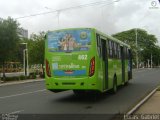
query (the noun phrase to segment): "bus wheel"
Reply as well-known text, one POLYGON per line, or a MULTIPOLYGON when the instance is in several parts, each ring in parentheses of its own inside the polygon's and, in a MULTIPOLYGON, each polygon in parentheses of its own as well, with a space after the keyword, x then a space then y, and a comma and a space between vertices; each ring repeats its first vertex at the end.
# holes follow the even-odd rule
POLYGON ((125 84, 126 87, 128 85, 128 81, 126 81, 125 84))
POLYGON ((114 95, 117 91, 117 80, 115 75, 113 82, 113 84, 112 93, 114 93, 114 95))

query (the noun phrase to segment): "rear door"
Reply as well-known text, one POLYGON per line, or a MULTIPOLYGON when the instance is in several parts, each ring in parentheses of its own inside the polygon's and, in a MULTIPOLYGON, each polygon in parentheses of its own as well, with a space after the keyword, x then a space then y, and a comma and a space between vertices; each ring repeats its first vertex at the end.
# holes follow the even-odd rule
POLYGON ((107 49, 107 41, 103 39, 101 39, 102 53, 103 66, 104 74, 104 89, 108 89, 108 62, 107 49))
POLYGON ((107 48, 107 42, 104 37, 103 39, 99 34, 95 35, 97 36, 97 48, 99 52, 97 53, 99 53, 99 57, 101 61, 99 62, 102 62, 102 66, 103 76, 103 90, 109 89, 108 88, 108 63, 107 48))
POLYGON ((122 46, 120 47, 121 53, 121 57, 122 71, 122 83, 125 83, 125 58, 124 47, 122 46))
POLYGON ((128 49, 128 61, 129 59, 128 66, 128 78, 129 80, 132 79, 132 53, 130 49, 128 49))

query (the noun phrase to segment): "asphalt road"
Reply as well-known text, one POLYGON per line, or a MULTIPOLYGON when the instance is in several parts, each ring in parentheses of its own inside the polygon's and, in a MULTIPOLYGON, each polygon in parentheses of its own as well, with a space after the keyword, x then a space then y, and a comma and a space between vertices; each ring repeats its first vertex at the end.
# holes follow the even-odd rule
MULTIPOLYGON (((144 69, 134 70, 133 75, 134 78, 130 81, 128 85, 124 87, 120 87, 117 93, 115 94, 107 93, 100 97, 99 98, 93 97, 80 98, 75 96, 72 91, 67 91, 59 93, 53 93, 49 91, 45 90, 45 86, 44 81, 38 82, 19 84, 15 85, 3 86, 0 87, 0 114, 8 113, 19 114, 24 114, 30 116, 34 114, 51 114, 53 115, 57 114, 60 116, 59 114, 63 114, 64 118, 65 120, 67 116, 64 115, 64 114, 69 115, 67 114, 74 116, 72 115, 78 114, 80 117, 82 114, 87 115, 91 115, 87 118, 86 116, 79 119, 88 120, 92 115, 92 119, 97 119, 95 115, 96 114, 99 118, 98 114, 108 115, 108 117, 104 119, 109 119, 114 116, 113 115, 121 113, 125 113, 144 97, 152 90, 159 85, 160 81, 160 69, 156 68, 157 69, 144 69)), ((77 120, 77 116, 75 116, 76 118, 77 120)))

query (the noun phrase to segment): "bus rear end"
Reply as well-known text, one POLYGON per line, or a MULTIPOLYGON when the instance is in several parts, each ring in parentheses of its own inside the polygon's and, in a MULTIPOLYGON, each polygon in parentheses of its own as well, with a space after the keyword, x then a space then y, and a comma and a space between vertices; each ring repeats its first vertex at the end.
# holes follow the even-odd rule
POLYGON ((84 29, 68 29, 49 32, 48 33, 46 37, 45 48, 45 61, 46 67, 45 80, 47 89, 56 92, 67 90, 72 90, 76 91, 83 90, 98 90, 98 86, 96 80, 96 76, 97 76, 95 71, 96 67, 96 62, 95 64, 96 59, 95 52, 95 43, 94 38, 95 40, 95 34, 93 29, 86 28, 84 29))

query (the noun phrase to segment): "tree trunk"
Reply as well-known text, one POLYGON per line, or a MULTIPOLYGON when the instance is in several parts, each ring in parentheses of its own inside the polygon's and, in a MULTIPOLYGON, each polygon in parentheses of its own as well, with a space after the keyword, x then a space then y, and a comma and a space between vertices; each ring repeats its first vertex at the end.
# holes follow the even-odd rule
POLYGON ((42 73, 43 79, 45 75, 44 74, 44 64, 42 64, 42 73))
POLYGON ((2 66, 3 74, 3 78, 1 79, 5 80, 6 76, 5 75, 5 62, 3 60, 2 66))

